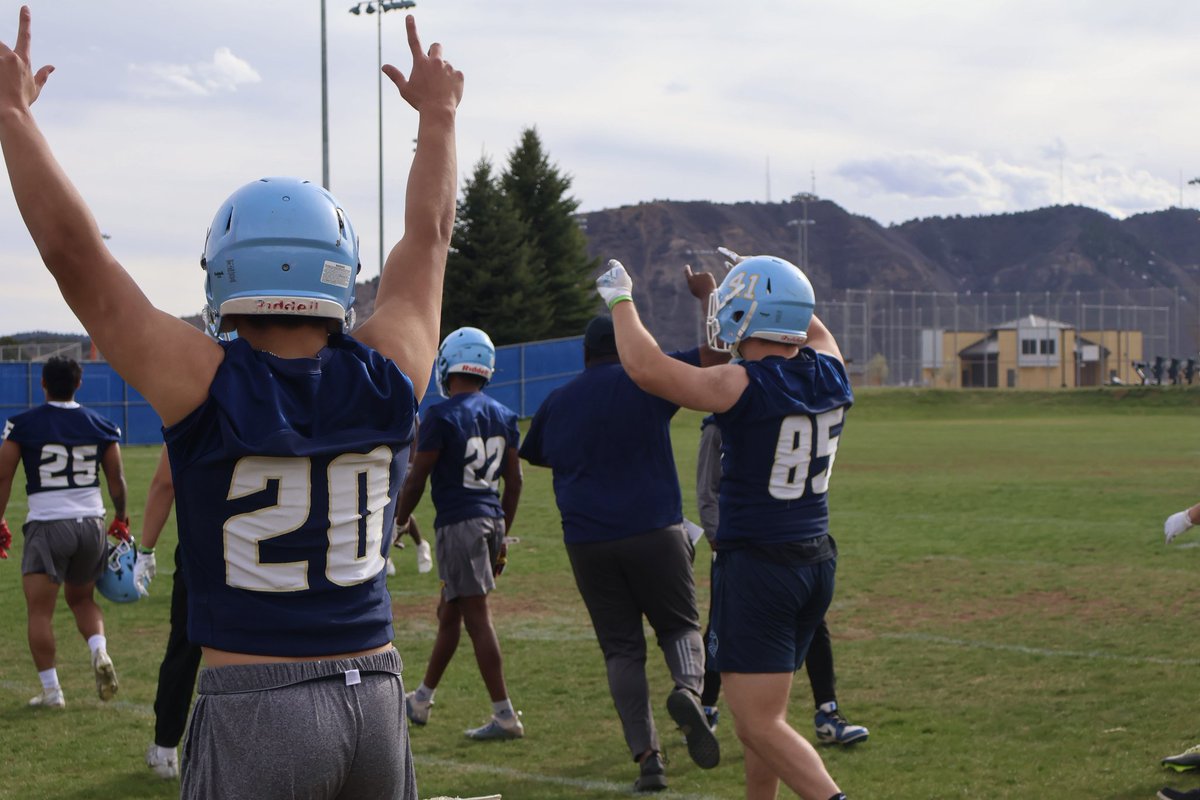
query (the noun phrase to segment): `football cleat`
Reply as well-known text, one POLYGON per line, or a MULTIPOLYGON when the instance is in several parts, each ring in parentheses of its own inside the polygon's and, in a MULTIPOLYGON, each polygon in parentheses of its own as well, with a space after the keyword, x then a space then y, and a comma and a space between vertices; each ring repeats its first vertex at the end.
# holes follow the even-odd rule
POLYGON ((667 702, 668 713, 685 736, 690 757, 701 769, 711 769, 718 765, 720 757, 719 743, 709 726, 707 718, 696 696, 691 692, 682 688, 675 688, 668 697, 667 702))
POLYGON ((427 573, 432 570, 433 564, 430 543, 426 540, 422 540, 417 546, 417 567, 419 573, 427 573))
POLYGON ((146 763, 155 773, 159 777, 165 780, 175 779, 179 777, 179 765, 177 748, 169 748, 161 747, 152 742, 148 747, 145 758, 146 763))
POLYGON ((715 731, 718 725, 720 716, 719 709, 715 706, 702 706, 706 719, 708 725, 711 730, 715 731))
POLYGON ((495 740, 518 739, 524 737, 524 728, 520 719, 514 715, 511 722, 507 723, 501 722, 499 718, 494 716, 483 726, 465 731, 466 737, 473 740, 495 740))
POLYGON ((495 367, 495 348, 490 338, 484 331, 471 327, 462 327, 450 333, 440 345, 435 363, 435 373, 436 383, 443 397, 449 397, 449 375, 456 373, 474 375, 483 379, 485 385, 492 377, 495 367))
POLYGON ((1196 789, 1187 791, 1179 790, 1168 787, 1164 787, 1157 793, 1156 797, 1160 800, 1200 800, 1200 789, 1196 789))
POLYGON ((1181 772, 1195 769, 1200 766, 1200 743, 1187 749, 1179 754, 1163 758, 1161 763, 1165 766, 1181 772))
POLYGON ((836 702, 828 702, 821 705, 815 715, 814 724, 817 738, 821 743, 849 745, 865 741, 869 738, 869 730, 863 726, 851 724, 839 713, 836 702))
POLYGON ((665 775, 664 759, 660 752, 653 752, 641 761, 639 765, 640 774, 634 785, 634 792, 651 792, 662 791, 668 787, 665 775))
POLYGON ((101 649, 94 652, 92 656, 92 664, 95 675, 97 690, 100 700, 107 702, 113 698, 118 690, 118 682, 112 660, 105 651, 101 649))
POLYGON ((40 694, 30 699, 28 704, 30 707, 53 708, 65 708, 65 697, 61 686, 50 689, 43 689, 40 694))
POLYGON ((432 706, 434 702, 432 699, 427 701, 421 701, 416 698, 416 692, 414 691, 405 694, 405 707, 408 718, 413 724, 424 726, 428 721, 432 706))

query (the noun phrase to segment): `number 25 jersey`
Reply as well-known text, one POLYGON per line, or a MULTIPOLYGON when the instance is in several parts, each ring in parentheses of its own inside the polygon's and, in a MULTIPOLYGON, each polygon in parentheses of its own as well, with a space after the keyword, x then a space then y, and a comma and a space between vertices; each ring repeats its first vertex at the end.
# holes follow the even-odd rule
POLYGON ((180 545, 189 594, 188 639, 195 644, 243 653, 291 657, 337 654, 382 646, 393 638, 390 596, 386 590, 385 559, 391 538, 397 493, 406 471, 416 407, 412 384, 393 362, 348 336, 334 335, 315 358, 285 359, 251 348, 244 338, 225 344, 225 358, 215 375, 206 401, 165 433, 175 486, 180 545))
POLYGON ((775 357, 742 363, 750 382, 733 408, 713 416, 722 433, 722 477, 719 496, 720 520, 715 546, 735 547, 747 544, 776 544, 802 540, 828 533, 827 490, 846 411, 854 401, 845 366, 835 358, 804 347, 795 359, 775 357))

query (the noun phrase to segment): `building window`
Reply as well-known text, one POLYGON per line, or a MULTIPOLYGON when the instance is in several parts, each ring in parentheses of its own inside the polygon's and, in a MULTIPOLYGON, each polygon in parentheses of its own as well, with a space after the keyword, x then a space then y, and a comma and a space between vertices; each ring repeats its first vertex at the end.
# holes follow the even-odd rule
POLYGON ((1056 341, 1053 339, 1039 339, 1040 353, 1042 355, 1054 355, 1056 352, 1056 341))
POLYGON ((1021 339, 1021 351, 1023 355, 1035 355, 1037 352, 1038 341, 1033 339, 1021 339))

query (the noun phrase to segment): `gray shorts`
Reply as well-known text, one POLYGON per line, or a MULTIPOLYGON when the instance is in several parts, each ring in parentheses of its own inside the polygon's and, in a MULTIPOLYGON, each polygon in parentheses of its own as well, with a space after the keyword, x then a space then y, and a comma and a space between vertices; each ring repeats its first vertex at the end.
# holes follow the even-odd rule
POLYGON ((495 588, 493 568, 505 534, 504 520, 500 518, 478 517, 437 528, 435 532, 438 573, 441 580, 444 600, 451 601, 461 596, 476 596, 485 595, 495 588))
POLYGON ((26 522, 23 527, 24 543, 22 562, 22 575, 45 574, 55 583, 60 585, 64 582, 79 585, 95 582, 103 572, 106 553, 106 537, 103 517, 86 517, 60 520, 26 522))
POLYGON ((197 697, 183 747, 181 800, 254 798, 258 800, 320 800, 370 798, 393 800, 418 800, 406 718, 400 654, 394 651, 351 659, 233 666, 201 669, 197 697))

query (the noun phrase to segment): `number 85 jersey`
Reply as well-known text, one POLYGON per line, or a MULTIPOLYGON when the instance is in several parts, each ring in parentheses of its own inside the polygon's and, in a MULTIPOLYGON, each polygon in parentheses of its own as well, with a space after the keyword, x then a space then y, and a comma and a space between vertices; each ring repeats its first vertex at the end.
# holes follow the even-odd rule
POLYGON ((397 494, 406 472, 416 406, 411 382, 394 363, 348 336, 334 335, 315 358, 285 359, 251 348, 243 338, 225 344, 225 358, 214 377, 207 400, 184 419, 164 432, 175 486, 181 555, 188 588, 188 638, 195 644, 241 653, 291 657, 330 655, 382 646, 393 639, 391 603, 386 587, 385 560, 391 537, 397 494))
POLYGON ((772 357, 758 361, 742 362, 750 383, 733 408, 713 416, 722 433, 722 477, 719 496, 720 521, 716 541, 718 548, 793 542, 828 533, 827 492, 846 410, 853 404, 853 395, 843 363, 834 358, 805 347, 795 359, 772 357))

